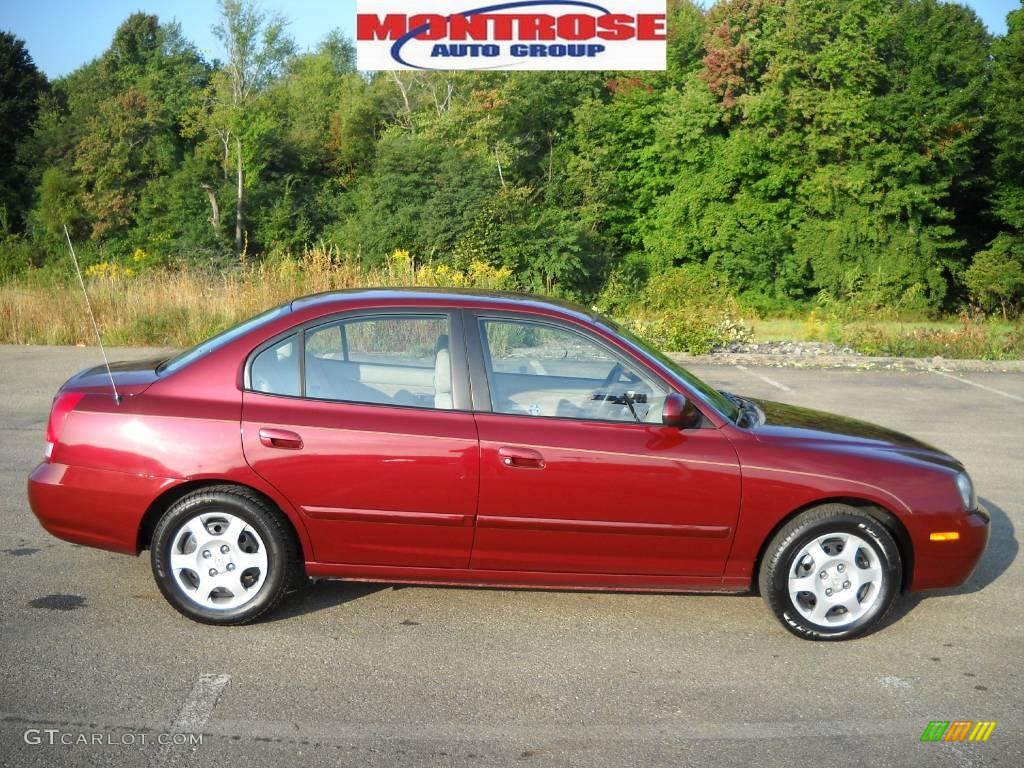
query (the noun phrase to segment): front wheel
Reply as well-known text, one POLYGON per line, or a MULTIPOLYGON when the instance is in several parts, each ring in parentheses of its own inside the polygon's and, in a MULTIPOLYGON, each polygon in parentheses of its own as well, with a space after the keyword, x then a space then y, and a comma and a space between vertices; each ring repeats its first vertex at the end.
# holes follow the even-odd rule
POLYGON ((157 524, 151 544, 152 569, 158 586, 171 605, 187 617, 205 623, 229 625, 251 622, 272 609, 296 580, 298 567, 297 546, 292 532, 286 522, 260 497, 236 486, 218 486, 199 490, 184 497, 170 507, 157 524))
POLYGON ((900 590, 902 565, 898 547, 890 532, 872 516, 855 508, 840 504, 828 504, 807 511, 785 525, 768 544, 758 577, 762 595, 770 609, 788 630, 803 638, 817 640, 842 640, 864 634, 880 624, 900 590))

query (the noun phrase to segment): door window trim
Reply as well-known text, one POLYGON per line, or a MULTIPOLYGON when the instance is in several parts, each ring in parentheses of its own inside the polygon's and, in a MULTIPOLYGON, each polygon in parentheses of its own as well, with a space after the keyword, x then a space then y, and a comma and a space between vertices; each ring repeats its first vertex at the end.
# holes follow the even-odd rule
POLYGON ((261 343, 250 351, 246 357, 243 370, 243 392, 288 400, 409 410, 440 413, 469 412, 473 410, 470 392, 464 324, 457 308, 413 305, 378 308, 363 308, 331 313, 299 323, 261 343), (334 323, 382 317, 397 318, 443 318, 447 320, 452 381, 453 409, 440 408, 312 397, 306 394, 306 334, 334 323), (293 335, 296 336, 300 375, 300 395, 260 392, 252 387, 251 368, 254 360, 264 351, 275 346, 293 335))

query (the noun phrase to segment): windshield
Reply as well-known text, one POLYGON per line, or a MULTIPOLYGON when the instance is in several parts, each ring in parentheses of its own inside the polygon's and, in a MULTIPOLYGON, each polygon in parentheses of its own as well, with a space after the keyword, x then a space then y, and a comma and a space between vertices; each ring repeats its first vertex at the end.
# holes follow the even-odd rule
POLYGON ((172 373, 187 366, 196 360, 214 350, 240 337, 264 323, 272 320, 289 311, 291 305, 287 304, 267 311, 218 334, 190 349, 185 351, 161 364, 157 369, 158 374, 172 373))
POLYGON ((723 416, 735 423, 741 412, 739 407, 722 393, 707 384, 656 348, 643 341, 634 334, 617 323, 603 316, 598 315, 597 319, 628 341, 642 352, 659 363, 682 380, 700 395, 707 404, 714 408, 723 416))

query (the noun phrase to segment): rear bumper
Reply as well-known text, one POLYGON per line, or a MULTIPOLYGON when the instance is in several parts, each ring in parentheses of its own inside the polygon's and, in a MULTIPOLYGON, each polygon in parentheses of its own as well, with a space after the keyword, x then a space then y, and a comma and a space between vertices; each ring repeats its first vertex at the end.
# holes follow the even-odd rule
POLYGON ((28 498, 31 509, 46 530, 57 537, 78 544, 129 554, 138 554, 138 535, 143 516, 151 503, 162 491, 174 484, 175 480, 44 462, 31 473, 28 480, 28 498))
POLYGON ((990 534, 990 518, 986 510, 979 509, 957 517, 953 522, 928 526, 929 530, 922 530, 914 543, 915 553, 915 566, 910 591, 959 587, 969 578, 980 561, 988 542, 990 534), (959 533, 959 539, 955 541, 931 541, 929 537, 932 530, 955 531, 959 533))

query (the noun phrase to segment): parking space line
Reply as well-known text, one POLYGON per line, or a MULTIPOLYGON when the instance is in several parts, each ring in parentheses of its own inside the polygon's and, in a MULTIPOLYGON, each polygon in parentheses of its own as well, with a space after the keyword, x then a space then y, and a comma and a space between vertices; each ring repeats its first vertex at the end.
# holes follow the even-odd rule
POLYGON ((792 392, 791 388, 770 378, 749 370, 749 369, 741 365, 735 365, 736 368, 784 392, 792 392))
POLYGON ((176 733, 196 733, 201 732, 212 712, 221 694, 230 681, 230 676, 224 674, 220 675, 204 674, 199 676, 190 693, 184 702, 179 713, 172 726, 172 731, 176 733))
POLYGON ((954 380, 1006 398, 1020 402, 1024 402, 1024 397, 1019 396, 993 388, 965 379, 953 375, 945 372, 933 369, 929 369, 931 373, 949 378, 954 380))

